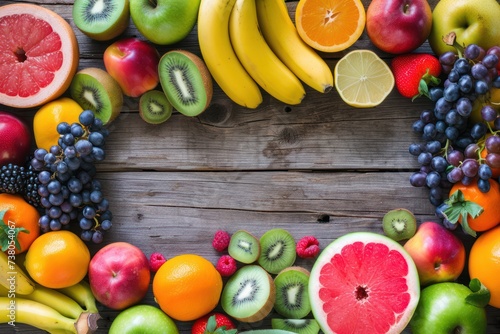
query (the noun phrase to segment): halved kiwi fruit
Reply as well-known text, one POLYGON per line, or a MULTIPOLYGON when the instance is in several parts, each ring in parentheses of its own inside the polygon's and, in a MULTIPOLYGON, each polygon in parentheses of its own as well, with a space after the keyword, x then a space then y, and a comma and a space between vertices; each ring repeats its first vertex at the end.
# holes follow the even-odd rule
POLYGON ((309 278, 310 274, 308 270, 304 268, 296 266, 292 266, 283 270, 276 276, 274 280, 276 291, 276 298, 274 308, 276 312, 286 318, 297 319, 306 317, 311 311, 311 305, 309 297, 308 288, 309 278))
POLYGON ((320 330, 319 323, 314 319, 288 319, 273 318, 271 321, 271 327, 274 329, 287 331, 300 334, 318 334, 320 330))
POLYGON ((105 41, 113 39, 125 31, 129 24, 130 13, 128 0, 75 0, 73 6, 72 15, 74 22, 78 29, 90 38, 100 41, 105 41))
POLYGON ((400 208, 391 210, 385 214, 382 221, 383 223, 383 230, 386 235, 390 238, 396 241, 406 240, 412 237, 416 232, 417 228, 417 224, 416 219, 412 212, 406 209, 400 208))
POLYGON ((169 119, 172 114, 173 107, 168 100, 163 91, 155 90, 151 90, 141 95, 139 102, 139 114, 142 119, 146 122, 150 124, 160 124, 164 122, 169 119))
POLYGON ((293 265, 296 258, 296 244, 294 238, 288 231, 279 228, 275 228, 264 233, 259 240, 261 248, 261 252, 257 263, 260 265, 271 274, 277 274, 284 269, 293 265))
POLYGON ((213 92, 213 87, 212 78, 208 69, 202 59, 196 55, 188 51, 182 50, 175 50, 165 53, 161 58, 159 64, 159 76, 161 85, 164 92, 170 102, 177 111, 187 116, 197 116, 207 109, 211 101, 213 92))
POLYGON ((105 124, 107 124, 116 118, 121 111, 123 104, 123 93, 118 83, 105 71, 99 68, 90 67, 81 70, 77 72, 73 79, 69 89, 71 97, 85 110, 92 110, 97 117, 105 124))
POLYGON ((271 277, 263 268, 257 265, 247 265, 237 270, 229 279, 225 285, 221 295, 221 306, 226 313, 237 320, 244 322, 255 322, 264 319, 272 310, 275 299, 275 286, 271 277))
POLYGON ((247 231, 243 230, 239 230, 232 234, 228 248, 228 253, 236 260, 240 262, 245 264, 249 264, 255 262, 259 258, 260 252, 260 244, 259 240, 254 235, 247 231))

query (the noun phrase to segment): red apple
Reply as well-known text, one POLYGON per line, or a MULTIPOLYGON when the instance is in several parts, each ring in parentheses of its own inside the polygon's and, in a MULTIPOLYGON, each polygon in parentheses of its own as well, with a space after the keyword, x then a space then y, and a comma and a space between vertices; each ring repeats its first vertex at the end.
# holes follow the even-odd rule
POLYGON ((451 231, 447 229, 441 224, 434 222, 424 222, 418 228, 416 234, 405 243, 404 247, 415 262, 419 275, 421 285, 427 285, 440 282, 453 281, 457 279, 464 269, 466 252, 462 241, 451 231))
POLYGON ((366 30, 369 37, 373 44, 382 51, 394 54, 408 53, 416 49, 424 43, 430 34, 432 23, 432 12, 427 0, 373 0, 368 7, 366 15, 366 30))
POLYGON ((103 59, 106 70, 119 84, 124 94, 131 97, 138 97, 147 91, 154 89, 159 83, 158 67, 160 56, 155 47, 149 43, 136 38, 127 38, 116 41, 105 49, 103 59))
POLYGON ((137 303, 143 299, 148 290, 150 282, 150 272, 148 260, 145 254, 138 247, 126 242, 115 242, 102 247, 92 258, 89 265, 88 277, 91 289, 96 299, 102 304, 114 310, 122 310, 137 303))
POLYGON ((32 136, 30 130, 24 121, 12 114, 0 111, 0 166, 6 165, 10 163, 18 165, 23 165, 28 157, 31 147, 31 140, 32 136))

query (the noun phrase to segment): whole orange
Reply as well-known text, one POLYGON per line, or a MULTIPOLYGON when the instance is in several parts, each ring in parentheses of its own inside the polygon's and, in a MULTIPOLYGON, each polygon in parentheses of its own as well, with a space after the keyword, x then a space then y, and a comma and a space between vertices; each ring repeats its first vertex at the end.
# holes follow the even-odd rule
POLYGON ((83 109, 76 101, 66 97, 63 97, 50 102, 42 106, 35 114, 33 121, 33 129, 35 142, 37 147, 49 150, 51 146, 58 144, 59 134, 57 131, 57 125, 62 122, 66 122, 71 124, 79 121, 79 116, 83 109))
MULTIPOLYGON (((459 189, 462 192, 465 200, 473 202, 479 205, 483 208, 483 212, 475 218, 468 216, 467 221, 471 229, 478 232, 487 230, 494 227, 500 223, 500 186, 498 182, 490 178, 490 190, 486 193, 480 191, 476 181, 474 181, 469 185, 464 185, 461 183, 454 184, 450 191, 450 195, 459 189)), ((459 222, 461 222, 461 218, 459 218, 459 222)))
POLYGON ((10 237, 6 240, 8 244, 6 245, 2 244, 2 249, 17 254, 27 251, 30 246, 40 234, 40 229, 38 224, 40 216, 39 212, 34 207, 24 200, 21 196, 17 195, 2 193, 0 196, 0 212, 5 211, 3 218, 5 224, 1 227, 4 231, 6 235, 11 236, 12 233, 16 235, 17 241, 20 248, 17 247, 15 243, 10 242, 10 237))
POLYGON ((480 280, 489 290, 491 294, 491 298, 489 304, 494 307, 500 308, 500 286, 498 283, 498 277, 500 277, 500 226, 499 226, 485 232, 478 237, 472 246, 470 252, 468 266, 469 274, 471 279, 476 278, 480 280))
POLYGON ((154 277, 152 286, 153 294, 157 303, 166 314, 175 319, 182 321, 189 321, 194 320, 212 311, 218 304, 222 290, 223 284, 221 276, 212 263, 204 257, 194 254, 182 254, 174 257, 168 260, 159 268, 154 277))
POLYGON ((77 235, 72 232, 63 230, 53 231, 42 234, 33 242, 26 255, 25 263, 26 269, 32 279, 41 285, 50 288, 64 288, 78 283, 84 278, 87 273, 90 260, 90 251, 83 241, 77 235))

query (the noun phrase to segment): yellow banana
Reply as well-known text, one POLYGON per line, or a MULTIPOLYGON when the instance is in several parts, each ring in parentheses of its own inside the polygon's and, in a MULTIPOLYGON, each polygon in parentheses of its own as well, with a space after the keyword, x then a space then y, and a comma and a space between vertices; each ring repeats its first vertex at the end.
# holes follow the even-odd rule
POLYGON ((316 51, 304 42, 298 33, 288 12, 286 3, 282 0, 256 0, 258 22, 265 40, 273 51, 294 74, 306 84, 311 87, 322 93, 330 91, 334 84, 332 72, 329 66, 319 55, 316 51))
POLYGON ((75 325, 76 320, 64 316, 52 308, 44 304, 35 301, 19 298, 0 297, 0 323, 7 323, 13 326, 17 324, 25 324, 50 332, 59 332, 63 330, 72 333, 77 333, 75 325))
POLYGON ((96 301, 89 284, 87 282, 82 280, 82 281, 72 286, 64 288, 56 289, 60 292, 71 298, 77 302, 81 307, 83 307, 86 312, 93 313, 99 313, 96 305, 96 301))
POLYGON ((292 72, 274 53, 266 42, 260 31, 258 20, 255 0, 237 0, 231 13, 229 21, 229 35, 236 54, 243 65, 257 83, 273 97, 287 104, 295 105, 300 103, 305 95, 305 90, 301 82, 292 72))
POLYGON ((35 288, 35 284, 29 277, 14 261, 14 255, 12 258, 3 252, 0 252, 0 284, 12 292, 15 292, 16 294, 23 295, 29 294, 33 292, 35 288))
POLYGON ((77 319, 85 310, 74 300, 66 295, 54 289, 47 288, 36 284, 35 290, 30 294, 21 296, 23 298, 42 303, 54 309, 60 313, 64 316, 71 318, 77 319))
POLYGON ((262 95, 259 87, 242 65, 238 59, 231 45, 228 28, 230 14, 236 0, 201 0, 197 25, 200 50, 204 61, 212 76, 219 86, 230 99, 239 105, 250 108, 256 108, 262 101, 262 95))

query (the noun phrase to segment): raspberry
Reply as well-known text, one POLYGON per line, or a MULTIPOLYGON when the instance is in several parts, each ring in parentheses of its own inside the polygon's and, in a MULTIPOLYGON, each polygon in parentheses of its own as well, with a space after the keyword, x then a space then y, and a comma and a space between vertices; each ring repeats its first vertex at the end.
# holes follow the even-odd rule
POLYGON ((230 235, 227 231, 219 230, 215 233, 212 243, 214 249, 220 252, 222 252, 228 248, 230 241, 230 235))
POLYGON ((235 259, 233 258, 229 255, 222 255, 219 259, 216 266, 217 271, 224 277, 228 277, 232 275, 237 269, 237 265, 235 259))
POLYGON ((302 258, 313 258, 317 256, 318 255, 320 250, 319 246, 319 242, 316 237, 312 236, 305 236, 299 240, 296 246, 297 255, 302 258))
POLYGON ((164 256, 160 253, 159 252, 156 252, 152 253, 149 260, 150 270, 153 272, 157 272, 161 265, 166 262, 166 260, 164 256))

